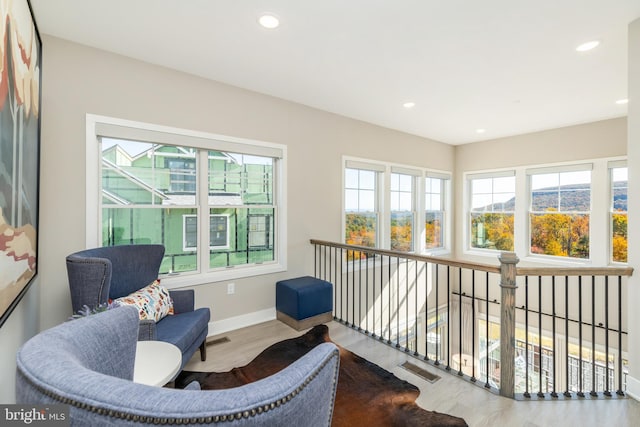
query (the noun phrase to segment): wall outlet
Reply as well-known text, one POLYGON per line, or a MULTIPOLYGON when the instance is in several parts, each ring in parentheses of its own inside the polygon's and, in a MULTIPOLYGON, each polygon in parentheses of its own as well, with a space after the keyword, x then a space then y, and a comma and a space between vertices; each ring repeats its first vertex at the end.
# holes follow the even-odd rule
POLYGON ((227 288, 227 294, 229 294, 230 295, 235 293, 235 283, 228 283, 227 288))

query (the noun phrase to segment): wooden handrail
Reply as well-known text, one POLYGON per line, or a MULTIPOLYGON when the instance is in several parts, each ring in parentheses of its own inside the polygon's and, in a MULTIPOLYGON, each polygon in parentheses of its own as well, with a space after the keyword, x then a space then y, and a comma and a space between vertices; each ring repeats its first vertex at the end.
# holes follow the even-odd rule
MULTIPOLYGON (((493 273, 500 274, 500 266, 487 263, 482 263, 459 260, 447 257, 433 256, 367 247, 365 246, 351 245, 315 239, 310 239, 310 243, 313 244, 360 252, 386 256, 404 258, 418 261, 429 262, 455 267, 464 268, 493 273)), ((516 276, 631 276, 634 268, 628 267, 563 267, 516 267, 516 276)))
POLYGON ((518 267, 516 274, 518 276, 631 276, 633 273, 633 268, 629 267, 518 267))
POLYGON ((455 267, 465 268, 500 274, 500 265, 495 265, 455 260, 451 258, 430 256, 399 251, 387 250, 355 245, 350 245, 320 240, 315 239, 311 239, 309 243, 313 244, 344 249, 351 251, 394 257, 403 258, 419 261, 428 262, 455 267))

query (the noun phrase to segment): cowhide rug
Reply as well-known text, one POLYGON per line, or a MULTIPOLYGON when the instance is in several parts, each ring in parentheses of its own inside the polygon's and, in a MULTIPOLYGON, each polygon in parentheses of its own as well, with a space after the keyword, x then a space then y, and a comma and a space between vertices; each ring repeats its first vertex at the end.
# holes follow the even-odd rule
MULTIPOLYGON (((416 386, 398 378, 391 373, 355 354, 339 346, 340 354, 340 369, 332 425, 333 427, 412 426, 467 426, 466 422, 461 418, 422 409, 415 402, 420 392, 416 386)), ((244 367, 235 368, 228 372, 195 372, 183 371, 175 381, 176 388, 182 388, 195 379, 199 382, 203 390, 222 389, 240 386, 269 376, 281 370, 305 354, 318 344, 330 341, 327 325, 318 325, 300 337, 282 341, 270 346, 244 367)))

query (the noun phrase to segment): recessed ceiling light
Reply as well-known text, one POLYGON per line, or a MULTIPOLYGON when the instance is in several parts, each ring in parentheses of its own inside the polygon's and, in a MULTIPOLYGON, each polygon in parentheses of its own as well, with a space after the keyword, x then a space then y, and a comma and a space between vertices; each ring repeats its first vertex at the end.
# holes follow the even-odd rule
POLYGON ((259 24, 263 27, 269 29, 274 29, 278 27, 279 25, 279 20, 275 15, 266 13, 260 16, 258 20, 259 24))
POLYGON ((576 51, 581 52, 585 52, 593 49, 599 45, 601 43, 597 40, 593 40, 582 44, 576 47, 576 51))
POLYGON ((486 132, 486 129, 480 128, 478 129, 476 129, 476 133, 481 134, 486 132))
POLYGON ((416 106, 415 102, 405 102, 403 105, 404 108, 406 109, 410 109, 416 106))
POLYGON ((621 105, 627 104, 628 103, 628 99, 620 99, 616 101, 616 104, 621 105))

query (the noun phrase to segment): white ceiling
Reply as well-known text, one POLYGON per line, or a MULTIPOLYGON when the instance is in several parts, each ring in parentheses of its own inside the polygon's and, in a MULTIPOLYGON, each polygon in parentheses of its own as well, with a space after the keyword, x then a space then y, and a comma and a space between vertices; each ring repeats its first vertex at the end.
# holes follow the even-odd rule
POLYGON ((640 16, 640 0, 150 0, 31 0, 40 32, 335 113, 451 144, 459 144, 600 120, 626 115, 627 106, 614 103, 627 96, 627 25, 640 16), (282 25, 271 31, 257 25, 258 16, 265 11, 278 15, 282 25), (576 45, 594 39, 602 41, 600 47, 585 53, 575 52, 576 45), (410 100, 417 105, 408 111, 401 105, 410 100), (479 127, 487 130, 482 135, 475 132, 479 127))

